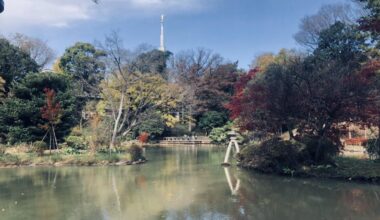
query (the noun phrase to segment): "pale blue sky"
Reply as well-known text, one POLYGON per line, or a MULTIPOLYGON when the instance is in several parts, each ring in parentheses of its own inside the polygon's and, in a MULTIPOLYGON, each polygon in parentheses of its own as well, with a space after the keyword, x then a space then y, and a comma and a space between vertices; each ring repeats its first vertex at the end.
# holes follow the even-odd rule
POLYGON ((97 5, 88 0, 5 0, 7 8, 5 12, 0 15, 0 33, 6 36, 11 33, 17 32, 47 40, 49 44, 59 55, 63 53, 64 49, 78 41, 94 42, 94 40, 102 40, 106 34, 118 29, 124 41, 125 47, 132 49, 145 42, 158 48, 159 40, 159 18, 161 13, 166 14, 166 43, 167 49, 175 53, 182 50, 202 47, 211 49, 231 61, 239 61, 240 67, 247 68, 255 56, 264 52, 276 52, 282 48, 299 48, 292 36, 297 32, 300 19, 306 15, 315 14, 323 4, 340 3, 348 3, 349 0, 213 0, 103 0, 97 5))

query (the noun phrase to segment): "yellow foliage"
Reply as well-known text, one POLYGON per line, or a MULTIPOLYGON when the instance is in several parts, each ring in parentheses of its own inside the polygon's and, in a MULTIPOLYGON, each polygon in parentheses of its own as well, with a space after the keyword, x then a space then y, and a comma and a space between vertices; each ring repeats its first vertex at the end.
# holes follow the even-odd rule
POLYGON ((164 114, 163 117, 165 121, 166 126, 172 128, 178 123, 179 123, 180 119, 170 114, 164 114))
POLYGON ((58 58, 54 63, 52 67, 53 72, 56 73, 64 73, 64 72, 60 67, 60 58, 58 58))

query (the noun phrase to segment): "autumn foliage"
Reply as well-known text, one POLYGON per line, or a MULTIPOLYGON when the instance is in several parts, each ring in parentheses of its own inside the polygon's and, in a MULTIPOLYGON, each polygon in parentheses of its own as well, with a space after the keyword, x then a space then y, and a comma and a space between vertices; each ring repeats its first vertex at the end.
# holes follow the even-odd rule
POLYGON ((146 132, 142 132, 139 136, 138 138, 139 142, 143 144, 148 142, 149 138, 149 134, 146 132))
POLYGON ((56 94, 54 90, 47 88, 45 88, 44 91, 46 97, 45 100, 45 104, 41 109, 41 114, 42 118, 48 121, 50 125, 51 124, 56 124, 59 122, 60 118, 61 111, 61 107, 60 103, 55 100, 56 94))

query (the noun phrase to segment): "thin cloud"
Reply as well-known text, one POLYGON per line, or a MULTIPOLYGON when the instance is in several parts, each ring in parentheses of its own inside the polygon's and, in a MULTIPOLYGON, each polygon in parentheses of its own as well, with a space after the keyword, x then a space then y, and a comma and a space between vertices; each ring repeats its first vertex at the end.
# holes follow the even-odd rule
POLYGON ((14 28, 40 26, 62 28, 67 27, 77 22, 92 20, 104 20, 115 15, 126 16, 130 15, 137 16, 141 11, 145 15, 152 13, 162 12, 169 13, 167 12, 177 13, 187 11, 194 11, 204 9, 206 4, 213 0, 128 0, 99 0, 97 5, 91 0, 6 0, 6 9, 4 13, 0 15, 0 26, 2 30, 9 31, 14 28))

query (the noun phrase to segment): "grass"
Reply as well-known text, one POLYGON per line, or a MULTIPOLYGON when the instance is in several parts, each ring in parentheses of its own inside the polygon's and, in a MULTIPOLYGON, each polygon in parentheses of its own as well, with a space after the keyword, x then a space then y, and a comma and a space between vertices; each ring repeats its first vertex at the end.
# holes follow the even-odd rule
POLYGON ((341 179, 351 181, 359 181, 380 183, 380 161, 376 161, 367 159, 354 158, 346 157, 339 157, 335 159, 336 166, 315 166, 298 171, 299 176, 300 175, 327 178, 341 179))

